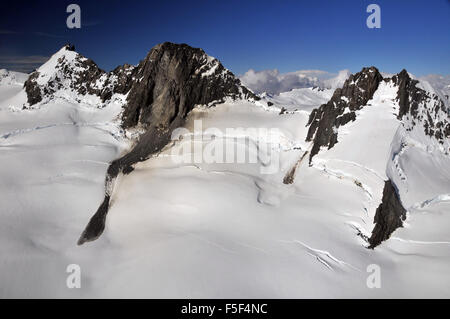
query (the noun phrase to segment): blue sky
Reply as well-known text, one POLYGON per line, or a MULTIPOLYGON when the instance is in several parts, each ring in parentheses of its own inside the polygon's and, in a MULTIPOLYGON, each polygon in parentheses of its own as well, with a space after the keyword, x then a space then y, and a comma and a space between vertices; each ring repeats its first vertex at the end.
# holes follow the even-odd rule
POLYGON ((284 72, 306 69, 317 69, 334 72, 344 68, 356 73, 364 66, 374 65, 384 72, 398 72, 403 68, 417 75, 433 73, 450 74, 450 0, 409 0, 367 1, 363 0, 267 1, 262 0, 218 1, 132 1, 111 0, 107 1, 31 1, 17 0, 0 3, 0 68, 14 68, 22 70, 36 66, 66 43, 74 43, 78 52, 92 59, 103 69, 110 70, 122 63, 138 63, 155 44, 166 41, 184 43, 203 48, 207 53, 220 59, 225 66, 237 74, 242 74, 250 68, 257 70, 274 69, 284 72), (81 7, 82 29, 67 29, 66 24, 66 8, 69 3, 78 3, 81 7), (381 6, 381 29, 370 29, 366 27, 366 6, 372 2, 381 6))

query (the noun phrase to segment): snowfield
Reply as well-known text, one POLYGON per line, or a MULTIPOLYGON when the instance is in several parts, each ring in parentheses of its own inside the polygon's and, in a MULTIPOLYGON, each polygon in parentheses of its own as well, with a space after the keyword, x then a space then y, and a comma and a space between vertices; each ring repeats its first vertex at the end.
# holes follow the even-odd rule
MULTIPOLYGON (((305 142, 309 112, 329 100, 334 90, 302 88, 263 98, 274 105, 268 109, 261 102, 227 101, 209 109, 199 106, 191 112, 186 127, 193 132, 195 120, 201 120, 203 129, 216 128, 223 132, 228 128, 275 128, 280 132, 271 141, 272 149, 279 154, 279 170, 274 174, 261 174, 261 164, 179 163, 173 160, 173 151, 182 141, 169 145, 159 154, 137 165, 131 174, 118 177, 104 234, 97 240, 82 246, 76 244, 82 231, 104 197, 104 178, 108 164, 131 146, 120 126, 121 96, 102 108, 97 108, 94 101, 85 100, 78 103, 61 95, 30 110, 21 110, 26 101, 22 82, 0 83, 0 298, 29 297, 85 298, 122 297, 177 298, 441 298, 450 296, 450 158, 418 131, 406 132, 398 119, 397 87, 391 82, 382 82, 371 101, 357 113, 356 120, 338 129, 339 142, 330 150, 323 150, 314 158, 310 167, 306 159, 298 165, 293 185, 283 184, 283 178, 311 144, 305 142), (389 239, 371 251, 364 238, 372 232, 375 211, 381 201, 384 182, 389 176, 397 185, 403 205, 408 211, 405 227, 397 229, 389 239), (80 289, 68 289, 66 267, 71 264, 79 264, 82 273, 80 289), (369 265, 377 265, 381 271, 381 288, 367 287, 369 265), (283 107, 289 112, 279 114, 283 107)), ((249 147, 233 136, 216 137, 239 148, 249 147)))

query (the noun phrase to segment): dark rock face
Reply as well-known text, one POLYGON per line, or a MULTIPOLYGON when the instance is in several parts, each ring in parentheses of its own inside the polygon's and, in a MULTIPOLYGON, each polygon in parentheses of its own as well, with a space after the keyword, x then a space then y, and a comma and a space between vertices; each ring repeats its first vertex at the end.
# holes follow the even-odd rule
POLYGON ((83 232, 77 244, 82 245, 86 240, 84 239, 88 238, 91 240, 97 239, 103 232, 105 228, 105 224, 106 218, 108 212, 110 201, 110 197, 111 196, 107 195, 98 209, 95 215, 91 219, 89 223, 90 227, 87 227, 83 232))
POLYGON ((80 245, 88 241, 94 240, 100 236, 104 229, 104 224, 109 205, 110 194, 108 190, 119 173, 127 174, 133 171, 133 164, 148 159, 150 155, 159 151, 170 141, 173 130, 184 125, 187 114, 198 104, 209 104, 222 101, 225 97, 258 99, 254 94, 240 84, 239 80, 230 72, 224 68, 220 62, 207 56, 203 50, 194 48, 184 44, 163 43, 154 47, 146 57, 133 72, 135 80, 130 82, 123 78, 123 90, 130 88, 123 114, 123 128, 139 127, 145 130, 132 150, 127 154, 111 163, 107 172, 105 198, 78 241, 80 245))
POLYGON ((310 155, 310 162, 313 156, 317 154, 322 146, 328 146, 328 149, 332 148, 337 142, 337 128, 348 123, 356 119, 355 111, 361 109, 373 96, 383 78, 379 72, 374 66, 369 68, 363 68, 361 72, 351 75, 345 82, 342 88, 336 89, 330 101, 313 110, 309 118, 308 124, 309 128, 306 140, 309 141, 313 140, 313 144, 310 155))
POLYGON ((415 126, 420 123, 423 125, 425 134, 436 139, 439 143, 444 144, 444 141, 450 137, 450 116, 449 111, 445 106, 444 102, 436 95, 417 87, 418 81, 411 79, 407 71, 403 69, 400 73, 392 77, 393 82, 397 84, 399 88, 397 97, 400 108, 398 118, 403 120, 404 116, 410 123, 404 123, 407 130, 411 130, 415 126))
POLYGON ((140 124, 145 127, 156 122, 165 128, 177 116, 183 117, 197 104, 208 104, 214 101, 220 101, 227 96, 235 98, 239 96, 256 98, 256 96, 240 84, 240 82, 230 71, 226 70, 218 60, 208 57, 203 50, 191 47, 185 44, 180 45, 167 42, 154 47, 139 65, 135 76, 138 80, 134 83, 129 94, 123 116, 123 127, 128 128, 140 124))
POLYGON ((24 84, 24 87, 27 94, 28 104, 32 105, 36 104, 42 101, 42 94, 40 89, 36 82, 37 77, 39 76, 39 72, 33 72, 24 84))
POLYGON ((391 181, 387 180, 384 187, 382 201, 376 211, 374 219, 375 226, 369 239, 370 248, 374 248, 379 245, 382 241, 387 240, 396 229, 403 226, 403 222, 406 218, 406 211, 403 207, 400 200, 395 187, 391 181))

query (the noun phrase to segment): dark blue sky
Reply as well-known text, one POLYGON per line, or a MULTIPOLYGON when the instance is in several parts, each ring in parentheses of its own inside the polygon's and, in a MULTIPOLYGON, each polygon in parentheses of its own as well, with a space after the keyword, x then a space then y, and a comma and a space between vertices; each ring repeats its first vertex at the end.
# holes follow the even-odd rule
POLYGON ((266 1, 262 0, 182 1, 114 1, 25 1, 17 0, 0 3, 0 68, 24 70, 35 66, 68 42, 75 44, 77 51, 92 59, 103 69, 110 70, 122 63, 138 63, 155 44, 166 41, 183 42, 204 49, 207 53, 220 59, 225 66, 240 75, 251 68, 257 70, 276 68, 283 72, 305 69, 319 69, 333 72, 347 68, 356 73, 363 66, 374 65, 385 72, 397 72, 404 68, 417 75, 433 73, 450 74, 450 0, 370 0, 266 1), (74 2, 81 6, 82 29, 67 29, 66 24, 66 6, 74 2), (366 24, 366 6, 371 3, 380 4, 382 29, 367 29, 366 24))

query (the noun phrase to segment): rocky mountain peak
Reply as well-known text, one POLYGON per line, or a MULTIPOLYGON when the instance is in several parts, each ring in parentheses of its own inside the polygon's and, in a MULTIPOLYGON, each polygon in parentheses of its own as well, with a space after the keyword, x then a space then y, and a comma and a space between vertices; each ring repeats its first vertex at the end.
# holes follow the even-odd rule
POLYGON ((369 239, 369 248, 374 248, 379 245, 382 241, 387 240, 390 236, 397 228, 402 227, 406 217, 406 211, 401 202, 397 191, 391 180, 386 180, 383 190, 382 201, 376 210, 374 218, 375 226, 369 239))
POLYGON ((363 68, 360 72, 350 76, 344 83, 343 88, 337 88, 334 93, 332 99, 338 104, 342 104, 341 100, 347 104, 342 107, 348 107, 352 111, 359 109, 364 105, 372 98, 374 93, 377 89, 379 84, 383 78, 377 68, 372 66, 363 68))
POLYGON ((103 88, 97 82, 105 73, 92 60, 88 59, 76 52, 74 45, 65 45, 57 52, 44 64, 30 75, 24 85, 30 106, 40 102, 44 102, 60 95, 61 91, 65 91, 65 96, 72 96, 75 100, 77 95, 84 95, 89 94, 101 96, 103 88))
POLYGON ((207 55, 202 49, 190 47, 186 44, 177 44, 166 42, 154 47, 137 67, 136 75, 137 81, 133 84, 127 99, 127 104, 123 116, 123 124, 126 128, 135 126, 139 124, 145 126, 156 120, 165 126, 176 116, 184 117, 195 105, 222 101, 225 97, 238 98, 258 98, 241 84, 240 80, 224 67, 218 60, 207 55))
POLYGON ((450 145, 449 141, 450 133, 450 111, 446 106, 443 100, 441 100, 437 94, 427 91, 420 87, 419 81, 411 78, 407 71, 403 69, 400 73, 392 77, 392 81, 398 86, 398 92, 397 97, 400 107, 398 117, 407 130, 412 130, 418 126, 426 135, 435 139, 442 146, 445 153, 450 153, 450 145))
POLYGON ((76 51, 75 46, 69 43, 70 44, 66 44, 63 48, 68 51, 76 51))
POLYGON ((372 66, 363 68, 360 72, 351 75, 344 83, 343 88, 337 88, 329 101, 311 112, 308 123, 309 128, 306 140, 314 142, 310 154, 310 162, 313 156, 317 154, 322 146, 327 146, 331 149, 337 142, 337 129, 341 126, 356 119, 355 111, 361 109, 373 96, 383 78, 378 69, 372 66))

